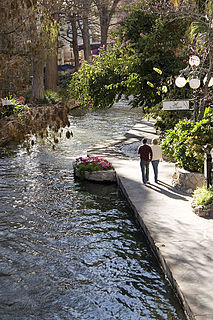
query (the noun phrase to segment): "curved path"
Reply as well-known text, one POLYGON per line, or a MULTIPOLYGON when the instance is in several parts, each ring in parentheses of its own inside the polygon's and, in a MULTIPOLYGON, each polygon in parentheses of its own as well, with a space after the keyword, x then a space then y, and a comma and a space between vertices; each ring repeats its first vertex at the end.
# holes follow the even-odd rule
POLYGON ((126 135, 115 140, 108 141, 104 144, 91 147, 88 151, 89 155, 100 155, 106 157, 113 165, 116 171, 117 180, 119 185, 131 206, 135 214, 148 238, 153 250, 157 256, 166 275, 175 289, 181 301, 189 319, 204 320, 213 320, 213 220, 209 220, 196 216, 191 209, 191 197, 177 191, 172 187, 171 178, 174 171, 174 164, 163 162, 159 164, 159 183, 155 185, 153 175, 152 168, 150 165, 150 183, 145 186, 142 184, 140 167, 138 158, 130 158, 124 155, 120 150, 121 146, 140 140, 144 137, 151 139, 156 136, 152 121, 143 121, 135 126, 126 135))

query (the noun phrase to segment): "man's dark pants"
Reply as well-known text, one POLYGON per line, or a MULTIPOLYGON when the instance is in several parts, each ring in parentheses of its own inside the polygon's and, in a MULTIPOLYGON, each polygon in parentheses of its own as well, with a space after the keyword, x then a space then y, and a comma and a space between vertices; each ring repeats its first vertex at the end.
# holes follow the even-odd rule
POLYGON ((149 161, 141 160, 140 159, 140 164, 141 168, 142 176, 143 183, 146 184, 149 179, 149 163, 150 163, 149 161))

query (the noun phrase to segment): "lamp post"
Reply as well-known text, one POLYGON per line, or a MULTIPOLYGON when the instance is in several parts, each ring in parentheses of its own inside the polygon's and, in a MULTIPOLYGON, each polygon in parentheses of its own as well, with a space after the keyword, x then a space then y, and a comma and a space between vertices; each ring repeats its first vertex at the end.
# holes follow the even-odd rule
MULTIPOLYGON (((179 76, 176 78, 175 83, 177 87, 181 88, 185 86, 188 81, 191 89, 196 90, 200 87, 201 83, 200 77, 205 71, 205 69, 201 68, 199 68, 200 63, 200 59, 198 56, 192 55, 189 59, 189 65, 185 69, 181 70, 179 76)), ((197 120, 197 106, 195 98, 194 100, 194 118, 196 122, 197 120)), ((213 86, 213 77, 211 77, 209 81, 208 86, 209 87, 213 86)), ((204 86, 207 80, 207 75, 206 75, 203 80, 204 86)))
POLYGON ((212 162, 211 149, 211 145, 209 144, 207 144, 204 149, 205 151, 204 169, 204 175, 206 179, 207 184, 207 188, 209 188, 211 186, 212 182, 212 162))

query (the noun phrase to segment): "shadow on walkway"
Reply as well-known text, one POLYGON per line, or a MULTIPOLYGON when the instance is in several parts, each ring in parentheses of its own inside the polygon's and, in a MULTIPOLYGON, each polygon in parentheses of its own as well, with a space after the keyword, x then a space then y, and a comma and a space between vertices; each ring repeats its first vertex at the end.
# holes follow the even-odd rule
POLYGON ((145 186, 155 191, 165 195, 171 198, 176 199, 187 201, 189 201, 183 196, 181 196, 181 194, 173 188, 167 184, 163 182, 159 181, 159 183, 157 184, 153 184, 149 183, 145 186))

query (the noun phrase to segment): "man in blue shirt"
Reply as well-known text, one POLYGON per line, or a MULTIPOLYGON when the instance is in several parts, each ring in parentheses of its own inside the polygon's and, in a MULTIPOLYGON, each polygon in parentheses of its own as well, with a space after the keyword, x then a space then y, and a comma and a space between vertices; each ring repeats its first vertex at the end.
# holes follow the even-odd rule
POLYGON ((147 139, 144 138, 142 141, 143 144, 138 148, 138 154, 140 154, 140 164, 142 175, 142 179, 144 184, 146 184, 149 180, 149 165, 152 159, 153 154, 152 151, 151 147, 147 145, 147 139))

